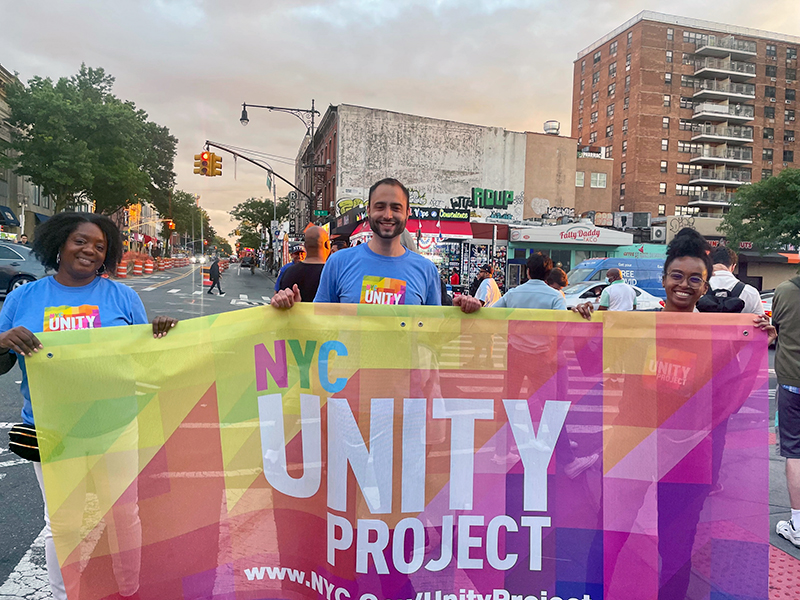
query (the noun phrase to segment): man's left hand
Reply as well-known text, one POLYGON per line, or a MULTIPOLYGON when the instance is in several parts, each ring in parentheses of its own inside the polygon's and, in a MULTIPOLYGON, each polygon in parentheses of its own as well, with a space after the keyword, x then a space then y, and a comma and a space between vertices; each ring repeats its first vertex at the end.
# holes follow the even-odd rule
POLYGON ((453 302, 453 306, 459 306, 463 312, 467 314, 475 312, 480 309, 482 305, 480 301, 473 297, 468 295, 459 295, 454 297, 453 302))

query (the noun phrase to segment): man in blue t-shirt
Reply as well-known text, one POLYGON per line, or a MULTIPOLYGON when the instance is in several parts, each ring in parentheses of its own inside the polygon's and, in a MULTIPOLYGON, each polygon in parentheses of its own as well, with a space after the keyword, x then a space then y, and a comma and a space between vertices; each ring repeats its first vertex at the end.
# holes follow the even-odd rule
MULTIPOLYGON (((332 254, 323 270, 315 302, 405 305, 441 305, 441 285, 436 267, 431 261, 407 249, 402 245, 400 237, 406 226, 410 213, 408 189, 396 179, 387 178, 377 182, 370 188, 368 200, 368 220, 374 235, 367 243, 332 254)), ((270 303, 277 308, 288 308, 301 301, 300 290, 295 286, 291 289, 280 290, 270 303)), ((457 296, 453 303, 467 313, 480 309, 480 302, 469 296, 457 296)))

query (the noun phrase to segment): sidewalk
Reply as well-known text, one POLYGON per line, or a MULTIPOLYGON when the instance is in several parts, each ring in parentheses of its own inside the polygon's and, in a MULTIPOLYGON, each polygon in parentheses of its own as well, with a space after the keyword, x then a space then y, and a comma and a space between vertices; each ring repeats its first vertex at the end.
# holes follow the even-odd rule
MULTIPOLYGON (((779 456, 776 444, 776 438, 775 427, 770 427, 770 459, 769 463, 770 483, 769 501, 770 505, 770 600, 796 599, 800 597, 800 550, 776 533, 775 528, 778 521, 790 518, 791 512, 785 474, 785 459, 779 456)), ((774 420, 774 407, 771 407, 773 414, 774 420)))

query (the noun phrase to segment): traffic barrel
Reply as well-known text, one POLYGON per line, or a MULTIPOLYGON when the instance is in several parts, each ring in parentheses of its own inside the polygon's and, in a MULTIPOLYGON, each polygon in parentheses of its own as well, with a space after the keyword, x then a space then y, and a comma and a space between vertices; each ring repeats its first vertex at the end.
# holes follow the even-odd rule
POLYGON ((147 260, 144 265, 144 273, 145 275, 149 275, 153 274, 154 268, 153 262, 151 260, 147 260))
POLYGON ((143 264, 141 260, 135 260, 134 262, 133 275, 136 276, 141 276, 143 273, 143 264))
POLYGON ((211 287, 212 283, 210 279, 210 267, 204 266, 202 268, 203 282, 203 286, 207 287, 211 287))
POLYGON ((164 271, 165 269, 165 264, 164 259, 159 258, 157 261, 156 267, 158 271, 164 271))
POLYGON ((127 278, 127 263, 125 262, 120 262, 117 266, 116 273, 116 277, 119 278, 127 278))

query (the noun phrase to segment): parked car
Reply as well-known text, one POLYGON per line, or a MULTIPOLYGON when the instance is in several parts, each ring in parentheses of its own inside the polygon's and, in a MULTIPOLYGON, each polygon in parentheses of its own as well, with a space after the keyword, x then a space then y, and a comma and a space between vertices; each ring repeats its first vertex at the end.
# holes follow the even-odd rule
POLYGON ((612 268, 619 268, 624 281, 641 289, 656 297, 665 299, 666 295, 662 282, 664 259, 607 258, 596 258, 583 261, 568 272, 568 280, 571 284, 586 281, 603 282, 608 270, 612 268))
POLYGON ((10 242, 0 241, 0 296, 4 296, 18 287, 46 276, 47 272, 44 266, 33 256, 31 248, 20 244, 10 242))
MULTIPOLYGON (((588 301, 592 302, 593 306, 597 310, 602 292, 609 284, 602 282, 589 281, 569 285, 561 290, 564 292, 567 308, 571 308, 581 303, 588 301)), ((659 298, 636 286, 632 286, 636 293, 637 299, 637 310, 644 311, 648 311, 661 310, 665 305, 664 301, 659 298)))
POLYGON ((760 295, 765 314, 771 321, 772 315, 772 302, 774 294, 774 289, 762 291, 760 295))

